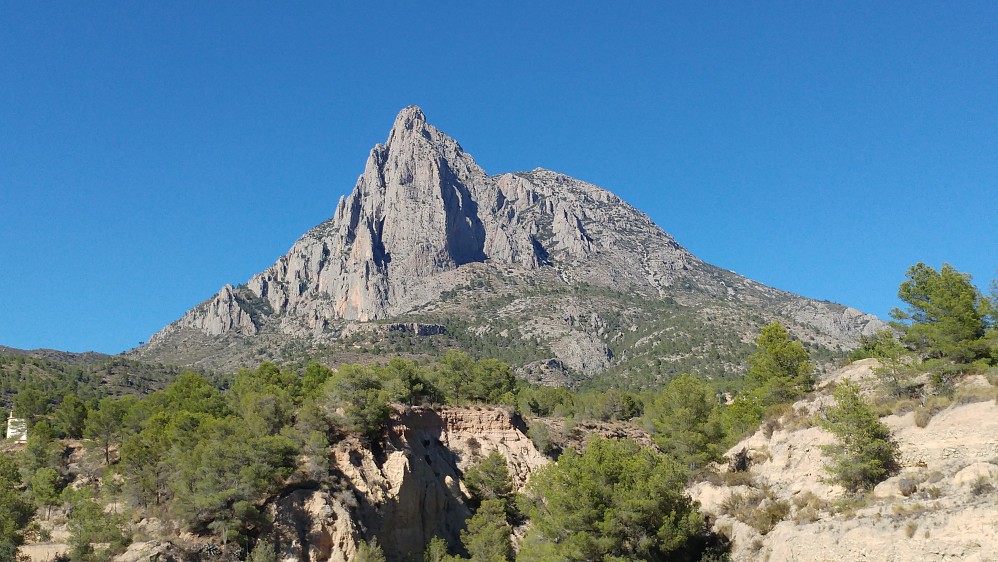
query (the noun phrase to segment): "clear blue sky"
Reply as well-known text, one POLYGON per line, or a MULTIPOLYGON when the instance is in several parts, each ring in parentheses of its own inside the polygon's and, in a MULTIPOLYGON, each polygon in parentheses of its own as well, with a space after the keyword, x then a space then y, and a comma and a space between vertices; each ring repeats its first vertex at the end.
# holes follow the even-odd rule
POLYGON ((338 198, 352 189, 372 145, 384 141, 398 110, 418 103, 432 123, 458 140, 490 174, 546 167, 603 186, 645 212, 700 258, 778 288, 843 303, 886 318, 908 266, 922 260, 935 267, 946 260, 985 287, 995 276, 998 256, 998 2, 678 2, 674 3, 548 2, 0 2, 0 345, 117 352, 134 346, 227 283, 240 283, 273 263, 306 230, 331 216, 338 198))

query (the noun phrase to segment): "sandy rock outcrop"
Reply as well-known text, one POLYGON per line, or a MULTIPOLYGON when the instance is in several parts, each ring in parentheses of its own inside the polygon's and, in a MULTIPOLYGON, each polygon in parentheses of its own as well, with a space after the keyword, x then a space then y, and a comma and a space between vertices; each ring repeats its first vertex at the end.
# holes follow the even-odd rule
POLYGON ((435 535, 456 543, 469 513, 467 491, 461 484, 463 472, 495 450, 506 458, 515 489, 523 488, 533 470, 549 461, 531 442, 519 417, 502 408, 448 408, 398 408, 380 446, 372 448, 355 439, 349 439, 338 444, 332 452, 333 471, 341 476, 341 488, 335 492, 320 490, 298 490, 288 493, 270 504, 268 509, 275 522, 275 532, 271 538, 284 562, 303 560, 345 562, 355 553, 358 541, 377 536, 388 560, 404 560, 413 553, 421 553, 435 535))
MULTIPOLYGON (((833 442, 832 435, 813 424, 813 416, 834 403, 826 391, 794 404, 794 411, 765 426, 730 450, 729 456, 744 449, 751 460, 749 471, 737 476, 729 475, 732 484, 701 482, 689 491, 714 518, 714 528, 734 538, 733 559, 781 561, 896 560, 998 560, 998 506, 995 489, 998 485, 998 407, 993 400, 952 406, 936 414, 923 429, 916 426, 913 413, 883 417, 900 447, 902 470, 859 499, 850 499, 840 487, 826 483, 820 445, 833 442), (770 502, 786 502, 786 516, 765 532, 744 523, 723 505, 734 494, 754 493, 768 493, 770 502)), ((877 388, 872 376, 877 360, 862 360, 830 374, 820 386, 844 380, 859 381, 867 393, 877 388)))

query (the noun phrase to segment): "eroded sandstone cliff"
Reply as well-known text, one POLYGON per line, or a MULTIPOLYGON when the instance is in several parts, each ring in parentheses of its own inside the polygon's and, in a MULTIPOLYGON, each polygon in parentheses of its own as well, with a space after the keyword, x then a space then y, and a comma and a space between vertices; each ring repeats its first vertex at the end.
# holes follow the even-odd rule
POLYGON ((332 471, 339 476, 340 485, 335 489, 301 489, 290 492, 269 503, 269 512, 276 523, 274 534, 267 538, 276 545, 281 559, 287 562, 303 560, 345 562, 355 553, 359 541, 377 537, 389 560, 404 560, 408 555, 422 553, 431 538, 441 536, 453 544, 460 544, 459 534, 469 516, 467 491, 461 482, 464 471, 492 452, 497 451, 506 458, 515 489, 522 489, 532 470, 548 461, 526 436, 522 419, 502 408, 452 408, 424 408, 398 409, 387 431, 383 446, 372 448, 352 438, 339 443, 332 452, 332 471))

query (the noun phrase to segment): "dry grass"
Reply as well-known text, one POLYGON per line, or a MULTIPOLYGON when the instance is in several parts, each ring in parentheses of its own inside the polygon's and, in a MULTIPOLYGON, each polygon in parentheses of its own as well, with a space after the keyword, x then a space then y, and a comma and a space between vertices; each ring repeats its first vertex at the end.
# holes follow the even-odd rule
POLYGON ((751 473, 746 471, 742 472, 726 471, 724 472, 709 472, 705 474, 704 480, 714 485, 735 486, 741 485, 751 487, 755 486, 754 478, 751 473))
POLYGON ((782 421, 784 428, 790 431, 801 429, 806 429, 817 425, 817 416, 812 414, 806 407, 801 407, 792 411, 792 413, 785 415, 782 421))
POLYGON ((954 402, 951 398, 939 395, 930 397, 926 400, 923 406, 915 410, 915 423, 917 427, 922 428, 926 427, 931 419, 934 415, 950 406, 954 402))
POLYGON ((994 484, 988 476, 981 474, 970 483, 970 491, 975 496, 980 496, 985 494, 994 490, 994 484))
POLYGON ((908 539, 913 537, 919 525, 914 521, 910 520, 905 524, 905 533, 908 539))
POLYGON ((869 505, 870 501, 870 497, 866 495, 862 494, 856 496, 843 498, 837 501, 832 504, 832 511, 848 519, 855 517, 856 511, 869 505))
POLYGON ((892 513, 903 516, 923 512, 933 508, 932 507, 918 502, 907 504, 898 502, 892 505, 891 508, 892 513))
POLYGON ((903 399, 894 403, 892 411, 894 415, 900 416, 916 410, 919 406, 919 401, 912 399, 903 399))
POLYGON ((743 494, 735 492, 726 497, 720 504, 720 513, 731 516, 752 527, 760 533, 764 535, 771 531, 775 525, 786 518, 790 511, 790 503, 784 500, 777 500, 769 490, 752 489, 743 494))
POLYGON ((798 525, 804 522, 813 522, 820 519, 820 512, 829 509, 829 502, 820 498, 812 492, 806 491, 794 497, 791 503, 795 509, 793 519, 798 525))
POLYGON ((956 392, 953 399, 954 404, 961 405, 988 401, 996 398, 996 393, 993 387, 972 386, 963 388, 956 392))

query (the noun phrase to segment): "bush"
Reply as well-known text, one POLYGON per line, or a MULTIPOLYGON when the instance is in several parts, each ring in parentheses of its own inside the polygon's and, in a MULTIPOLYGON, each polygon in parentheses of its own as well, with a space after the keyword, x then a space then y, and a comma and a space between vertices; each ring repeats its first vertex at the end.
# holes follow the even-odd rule
POLYGON ((790 511, 790 503, 784 500, 778 500, 767 490, 752 489, 743 494, 738 492, 734 492, 725 498, 720 505, 721 514, 729 515, 752 527, 761 534, 765 535, 774 528, 776 524, 785 519, 790 511))
POLYGON ((832 477, 830 481, 844 485, 849 492, 870 488, 898 470, 898 447, 891 437, 889 428, 880 421, 872 410, 861 398, 858 385, 854 383, 842 383, 835 390, 836 407, 830 410, 822 422, 823 427, 835 435, 837 443, 821 447, 831 462, 825 467, 832 477))
POLYGON ((943 410, 952 404, 952 399, 945 396, 934 396, 926 400, 924 406, 915 410, 915 423, 917 427, 924 428, 935 414, 943 410))
POLYGON ((804 522, 812 522, 817 521, 820 517, 820 512, 829 508, 828 502, 820 498, 812 492, 806 491, 794 497, 792 503, 795 511, 793 518, 797 524, 804 522))
POLYGON ((369 543, 365 541, 361 541, 358 546, 357 550, 350 562, 386 562, 386 558, 382 549, 375 539, 369 543))
POLYGON ((531 423, 528 429, 527 434, 537 449, 542 453, 546 455, 551 453, 555 448, 551 438, 549 429, 543 421, 538 420, 531 423))
POLYGON ((909 412, 916 411, 919 406, 919 401, 912 399, 907 399, 905 400, 900 400, 894 404, 892 411, 893 415, 901 416, 909 412))
POLYGON ((932 411, 927 408, 919 408, 915 411, 914 420, 917 427, 921 428, 925 428, 933 416, 932 411))
POLYGON ((979 496, 984 494, 993 490, 994 486, 989 477, 982 474, 973 480, 970 485, 970 491, 975 496, 979 496))

